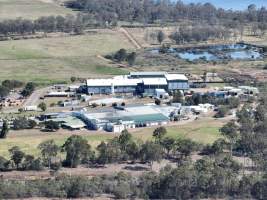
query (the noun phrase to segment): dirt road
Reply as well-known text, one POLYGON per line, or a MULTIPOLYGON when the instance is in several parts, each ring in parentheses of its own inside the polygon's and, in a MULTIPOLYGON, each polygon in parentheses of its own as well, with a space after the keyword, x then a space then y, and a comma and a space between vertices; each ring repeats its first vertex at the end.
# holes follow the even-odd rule
POLYGON ((36 106, 40 97, 44 95, 46 91, 47 92, 49 89, 49 87, 45 87, 47 88, 43 88, 35 90, 25 101, 23 105, 24 107, 27 106, 36 106))
POLYGON ((141 44, 139 44, 135 38, 124 28, 119 28, 119 30, 122 34, 123 32, 124 37, 125 35, 126 37, 137 49, 141 49, 142 48, 141 44))

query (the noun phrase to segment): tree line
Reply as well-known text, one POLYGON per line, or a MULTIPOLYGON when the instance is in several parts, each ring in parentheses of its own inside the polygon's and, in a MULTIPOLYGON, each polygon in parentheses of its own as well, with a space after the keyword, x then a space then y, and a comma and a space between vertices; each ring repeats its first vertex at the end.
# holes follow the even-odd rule
POLYGON ((112 175, 98 176, 91 178, 79 176, 66 176, 68 175, 59 176, 53 179, 15 181, 9 180, 1 180, 0 185, 0 198, 4 199, 37 197, 60 198, 82 198, 89 197, 94 198, 103 194, 107 194, 118 199, 133 199, 137 198, 148 199, 189 199, 220 198, 257 199, 261 200, 266 199, 267 183, 266 175, 261 178, 254 174, 239 176, 240 168, 238 164, 230 156, 222 156, 220 157, 203 157, 194 163, 190 162, 181 164, 176 167, 167 166, 158 173, 154 172, 145 172, 141 176, 137 177, 121 172, 112 175))
POLYGON ((3 98, 7 96, 11 90, 22 87, 24 84, 23 82, 16 80, 6 80, 2 81, 2 82, 0 86, 0 98, 3 98))
POLYGON ((119 137, 115 137, 107 142, 101 142, 94 151, 87 141, 87 140, 80 136, 74 135, 68 138, 62 146, 57 145, 54 140, 43 141, 38 147, 42 157, 36 159, 31 155, 31 161, 29 161, 29 155, 25 154, 17 145, 9 149, 10 156, 10 160, 5 159, 4 157, 0 157, 0 171, 21 170, 33 170, 35 165, 33 165, 37 159, 39 164, 35 170, 40 170, 46 167, 53 169, 56 167, 64 166, 66 167, 75 168, 82 164, 90 167, 94 167, 100 165, 105 165, 111 163, 128 162, 128 161, 146 163, 148 163, 151 167, 155 161, 159 161, 164 158, 181 158, 190 156, 191 153, 199 149, 200 145, 190 140, 184 139, 176 140, 166 136, 167 132, 164 127, 159 127, 153 132, 154 141, 150 141, 144 142, 135 140, 131 134, 126 130, 121 133, 119 137), (66 156, 62 162, 59 156, 61 152, 65 152, 66 156), (173 155, 171 153, 173 149, 173 155))
POLYGON ((39 17, 39 18, 35 20, 31 20, 25 19, 20 18, 12 20, 4 20, 0 22, 0 35, 4 36, 15 35, 19 35, 34 34, 37 32, 51 33, 52 32, 62 32, 80 34, 82 33, 85 27, 86 23, 90 20, 88 15, 83 15, 79 14, 76 16, 68 14, 64 17, 59 15, 60 16, 55 16, 39 17))
POLYGON ((25 84, 24 82, 16 80, 5 80, 1 83, 0 88, 0 99, 4 98, 8 96, 11 90, 18 89, 22 88, 21 95, 25 97, 26 97, 32 94, 33 91, 35 90, 36 84, 32 83, 34 82, 29 82, 25 84))
POLYGON ((238 22, 242 23, 249 22, 258 22, 260 23, 267 22, 267 11, 265 7, 258 8, 253 4, 249 5, 247 10, 241 11, 225 10, 221 8, 217 8, 210 3, 201 4, 197 3, 186 4, 181 1, 160 0, 156 1, 152 0, 123 0, 119 1, 115 0, 71 0, 66 3, 68 7, 85 12, 89 13, 94 16, 97 20, 109 22, 116 21, 140 22, 144 23, 167 22, 177 22, 182 20, 205 21, 210 24, 214 24, 218 22, 229 23, 233 23, 238 22))
POLYGON ((182 26, 178 28, 175 32, 170 35, 170 39, 174 40, 177 44, 182 44, 192 42, 199 42, 206 41, 212 39, 221 39, 226 40, 230 38, 232 33, 230 30, 222 26, 214 26, 216 25, 211 26, 211 25, 198 24, 194 26, 182 26))
POLYGON ((125 61, 127 62, 129 66, 133 66, 135 63, 137 55, 136 52, 132 52, 128 53, 126 49, 121 49, 119 50, 113 54, 109 55, 111 54, 105 56, 105 58, 121 63, 121 62, 125 62, 125 61))

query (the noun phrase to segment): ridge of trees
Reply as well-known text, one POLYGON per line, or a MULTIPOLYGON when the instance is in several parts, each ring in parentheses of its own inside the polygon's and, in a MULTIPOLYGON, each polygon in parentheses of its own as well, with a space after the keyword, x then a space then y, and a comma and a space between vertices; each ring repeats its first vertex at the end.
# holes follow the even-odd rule
POLYGON ((35 20, 31 20, 19 18, 11 20, 4 20, 0 22, 0 36, 19 35, 33 34, 37 32, 49 33, 54 32, 62 32, 80 34, 83 32, 86 23, 87 23, 91 22, 89 16, 87 15, 83 15, 79 14, 76 16, 68 14, 64 17, 59 15, 60 16, 55 16, 39 17, 39 18, 35 20))
POLYGON ((217 8, 210 3, 200 4, 202 3, 196 3, 186 4, 181 1, 160 0, 156 1, 152 0, 123 0, 119 1, 115 0, 71 0, 66 3, 66 6, 78 10, 91 14, 99 21, 105 21, 109 22, 116 21, 122 21, 148 23, 153 23, 158 21, 163 22, 177 22, 181 20, 204 21, 208 22, 210 24, 214 24, 222 20, 225 24, 229 23, 233 27, 235 27, 236 23, 255 22, 267 22, 267 11, 265 7, 258 8, 253 4, 249 5, 247 10, 241 11, 225 10, 221 8, 217 8))

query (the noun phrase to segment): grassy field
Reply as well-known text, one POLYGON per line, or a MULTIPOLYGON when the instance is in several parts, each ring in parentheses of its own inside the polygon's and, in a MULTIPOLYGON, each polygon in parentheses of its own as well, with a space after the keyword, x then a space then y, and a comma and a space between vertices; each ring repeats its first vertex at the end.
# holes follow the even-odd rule
POLYGON ((14 19, 20 17, 28 19, 35 19, 42 16, 58 15, 75 14, 73 11, 57 4, 54 0, 0 0, 0 20, 7 19, 14 19))
MULTIPOLYGON (((58 132, 52 133, 47 133, 41 132, 37 130, 26 130, 22 131, 11 131, 6 140, 0 140, 0 155, 3 156, 8 157, 8 149, 14 146, 18 146, 25 152, 29 154, 34 154, 35 156, 39 156, 39 152, 37 148, 40 143, 46 140, 50 139, 54 139, 58 145, 62 145, 68 137, 75 133, 81 135, 86 139, 91 146, 96 147, 101 141, 105 141, 112 138, 118 134, 110 133, 102 133, 90 131, 79 131, 74 132, 62 130, 58 132)), ((224 122, 209 118, 207 119, 203 119, 186 124, 177 126, 171 126, 167 127, 167 135, 174 138, 189 138, 193 140, 204 144, 211 143, 220 137, 219 129, 223 124, 224 122)), ((135 129, 131 132, 136 139, 140 139, 144 141, 152 139, 152 135, 154 128, 147 128, 143 129, 135 129)))
MULTIPOLYGON (((194 141, 204 144, 212 143, 213 142, 220 137, 219 128, 222 127, 225 122, 211 118, 204 118, 206 119, 202 119, 192 122, 178 126, 172 126, 166 127, 167 129, 167 135, 176 139, 179 138, 188 138, 193 140, 194 141)), ((152 135, 154 130, 154 128, 148 128, 146 129, 140 129, 135 133, 135 137, 139 138, 143 140, 147 140, 152 139, 152 135)))
POLYGON ((109 30, 101 30, 97 33, 84 35, 80 36, 62 37, 9 41, 0 42, 0 68, 1 72, 0 76, 0 80, 7 79, 17 79, 27 81, 33 81, 42 83, 59 82, 68 80, 72 76, 81 77, 83 78, 94 77, 98 75, 104 75, 125 74, 127 71, 111 65, 104 60, 97 58, 97 55, 104 55, 115 51, 121 48, 132 48, 131 44, 118 32, 109 30))

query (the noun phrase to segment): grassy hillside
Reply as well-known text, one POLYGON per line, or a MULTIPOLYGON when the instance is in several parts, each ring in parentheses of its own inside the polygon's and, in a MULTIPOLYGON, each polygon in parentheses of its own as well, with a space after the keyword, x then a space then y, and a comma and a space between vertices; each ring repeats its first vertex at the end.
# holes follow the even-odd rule
POLYGON ((94 34, 78 36, 36 39, 9 41, 4 41, 0 42, 0 68, 1 72, 0 76, 0 80, 7 79, 17 79, 27 81, 33 81, 41 83, 48 83, 68 80, 72 76, 82 77, 85 78, 100 75, 124 74, 128 71, 120 69, 107 63, 107 62, 97 58, 97 55, 104 55, 122 48, 131 48, 131 45, 119 32, 106 30, 94 34))
POLYGON ((73 11, 57 4, 54 0, 0 0, 0 20, 7 19, 14 19, 18 17, 20 17, 30 19, 35 19, 41 16, 58 15, 62 15, 71 14, 75 13, 73 11))

